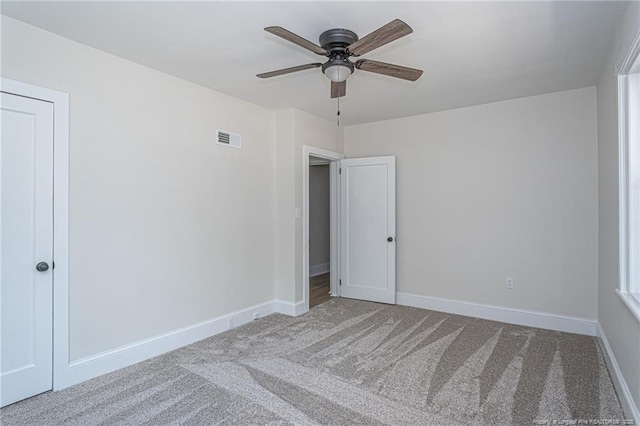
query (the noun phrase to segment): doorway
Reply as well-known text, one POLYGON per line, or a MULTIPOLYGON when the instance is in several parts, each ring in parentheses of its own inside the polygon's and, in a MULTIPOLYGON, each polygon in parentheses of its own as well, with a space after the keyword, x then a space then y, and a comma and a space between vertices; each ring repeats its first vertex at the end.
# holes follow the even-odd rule
POLYGON ((306 145, 303 148, 303 284, 304 312, 320 303, 328 300, 332 296, 339 296, 339 190, 338 185, 339 161, 344 158, 342 154, 306 145), (313 295, 314 303, 310 303, 313 295), (319 208, 323 211, 314 211, 319 208), (314 212, 310 212, 313 206, 314 212))
POLYGON ((1 319, 0 406, 4 406, 48 390, 57 390, 65 387, 69 365, 68 278, 68 160, 69 156, 68 95, 63 93, 2 78, 1 94, 2 130, 0 164, 0 267, 1 319))
POLYGON ((395 191, 395 156, 344 159, 344 155, 309 146, 303 146, 303 288, 304 312, 309 311, 311 290, 310 257, 310 180, 312 164, 329 164, 330 246, 329 281, 330 295, 393 304, 396 299, 395 262, 396 244, 395 191))
POLYGON ((309 160, 309 278, 310 282, 309 297, 309 307, 312 308, 329 300, 331 292, 330 287, 330 205, 330 161, 322 158, 311 156, 309 160))

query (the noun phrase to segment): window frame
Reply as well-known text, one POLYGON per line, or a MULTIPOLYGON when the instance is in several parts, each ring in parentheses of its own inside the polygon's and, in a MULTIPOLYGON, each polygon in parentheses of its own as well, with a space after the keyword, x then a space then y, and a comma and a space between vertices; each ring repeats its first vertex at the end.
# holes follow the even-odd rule
POLYGON ((620 255, 620 278, 617 293, 636 318, 640 322, 640 260, 633 262, 632 258, 640 259, 640 160, 636 159, 634 164, 629 163, 631 159, 640 156, 640 96, 632 98, 628 95, 632 89, 640 93, 640 31, 634 39, 629 50, 617 69, 618 109, 619 167, 619 233, 620 255), (632 227, 630 220, 631 212, 638 222, 632 227), (629 155, 630 149, 634 149, 634 156, 629 155), (633 185, 629 182, 633 178, 633 185), (633 193, 629 186, 633 186, 633 193))

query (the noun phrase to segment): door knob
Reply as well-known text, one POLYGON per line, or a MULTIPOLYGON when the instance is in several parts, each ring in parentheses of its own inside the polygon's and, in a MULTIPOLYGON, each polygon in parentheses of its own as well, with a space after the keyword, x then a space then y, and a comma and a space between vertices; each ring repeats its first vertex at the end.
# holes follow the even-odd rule
POLYGON ((48 263, 44 262, 39 262, 36 266, 36 270, 40 272, 44 272, 48 270, 49 268, 49 267, 48 263))
POLYGON ((388 237, 387 240, 389 242, 393 242, 393 237, 388 237))

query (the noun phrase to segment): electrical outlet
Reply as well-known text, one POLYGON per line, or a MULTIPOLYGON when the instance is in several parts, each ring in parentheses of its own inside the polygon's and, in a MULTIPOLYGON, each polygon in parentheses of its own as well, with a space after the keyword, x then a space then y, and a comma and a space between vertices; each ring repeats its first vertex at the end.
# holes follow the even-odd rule
POLYGON ((259 312, 254 312, 253 314, 253 318, 254 320, 258 319, 260 315, 259 316, 259 312))
POLYGON ((234 317, 232 316, 228 318, 228 329, 233 329, 234 327, 234 317))
POLYGON ((506 280, 506 288, 509 289, 514 289, 514 279, 511 277, 507 277, 506 280))

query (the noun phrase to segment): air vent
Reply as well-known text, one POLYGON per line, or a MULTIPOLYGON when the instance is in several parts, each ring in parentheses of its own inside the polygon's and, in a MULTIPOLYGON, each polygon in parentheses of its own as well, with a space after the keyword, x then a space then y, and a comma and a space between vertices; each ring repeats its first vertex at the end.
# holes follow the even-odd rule
POLYGON ((223 145, 237 148, 241 148, 241 135, 229 132, 222 130, 217 130, 217 143, 223 145))

